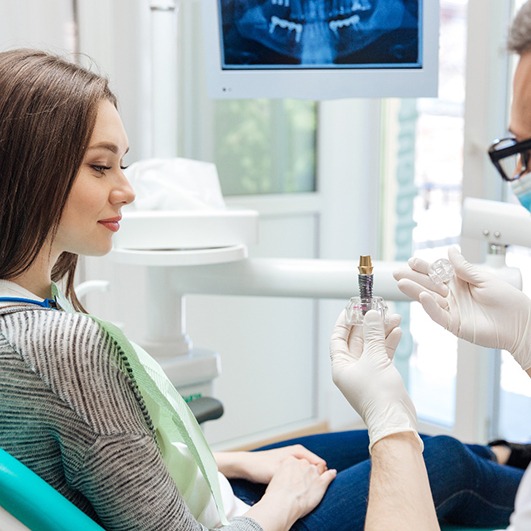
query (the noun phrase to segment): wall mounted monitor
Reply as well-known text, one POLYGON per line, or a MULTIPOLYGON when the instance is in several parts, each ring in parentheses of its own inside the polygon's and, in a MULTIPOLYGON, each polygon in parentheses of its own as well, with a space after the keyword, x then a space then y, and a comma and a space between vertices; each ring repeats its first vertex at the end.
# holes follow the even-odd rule
POLYGON ((438 76, 439 0, 203 0, 202 10, 208 89, 212 98, 296 98, 322 100, 340 98, 371 97, 428 97, 437 95, 438 76))

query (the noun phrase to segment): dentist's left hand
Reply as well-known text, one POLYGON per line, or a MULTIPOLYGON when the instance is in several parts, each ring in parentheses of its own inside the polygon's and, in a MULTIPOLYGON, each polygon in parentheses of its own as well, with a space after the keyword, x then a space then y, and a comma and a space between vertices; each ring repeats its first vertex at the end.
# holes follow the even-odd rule
POLYGON ((423 449, 423 444, 417 432, 416 411, 403 383, 401 376, 392 362, 392 357, 402 334, 398 327, 399 317, 394 315, 389 318, 390 323, 386 330, 382 319, 377 311, 369 311, 365 316, 363 327, 348 325, 344 310, 336 322, 331 339, 330 349, 333 380, 348 401, 363 419, 368 429, 370 442, 369 449, 379 440, 389 435, 404 432, 416 433, 419 444, 423 449))

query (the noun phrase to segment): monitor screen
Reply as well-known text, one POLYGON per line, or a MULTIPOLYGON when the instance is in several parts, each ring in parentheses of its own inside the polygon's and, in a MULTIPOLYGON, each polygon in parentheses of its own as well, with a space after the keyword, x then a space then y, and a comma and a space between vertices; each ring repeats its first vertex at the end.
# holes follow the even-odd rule
POLYGON ((326 99, 360 97, 400 97, 435 96, 437 92, 438 50, 438 0, 203 0, 204 39, 209 93, 213 98, 300 98, 321 100, 326 99))

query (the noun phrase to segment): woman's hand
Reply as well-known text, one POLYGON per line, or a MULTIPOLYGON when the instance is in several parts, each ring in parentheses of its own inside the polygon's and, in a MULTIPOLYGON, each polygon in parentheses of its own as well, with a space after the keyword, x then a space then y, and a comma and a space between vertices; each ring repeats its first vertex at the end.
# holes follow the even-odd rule
POLYGON ((326 462, 321 458, 301 445, 293 445, 269 450, 251 452, 227 452, 215 454, 219 470, 228 478, 237 479, 235 478, 245 479, 256 483, 269 484, 273 477, 280 469, 288 458, 292 458, 303 460, 315 466, 320 473, 324 472, 327 469, 326 462))
POLYGON ((262 499, 247 511, 246 516, 253 518, 260 524, 265 531, 275 531, 288 530, 298 520, 310 512, 319 504, 332 480, 336 477, 336 471, 323 468, 322 463, 313 464, 306 459, 297 457, 289 454, 277 464, 279 465, 270 482, 262 499))

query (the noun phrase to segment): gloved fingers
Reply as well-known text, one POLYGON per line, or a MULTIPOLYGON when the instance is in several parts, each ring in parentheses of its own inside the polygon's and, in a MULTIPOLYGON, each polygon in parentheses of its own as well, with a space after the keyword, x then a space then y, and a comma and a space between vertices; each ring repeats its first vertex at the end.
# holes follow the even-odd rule
POLYGON ((383 319, 379 312, 370 309, 365 315, 363 324, 364 346, 363 353, 377 361, 387 364, 389 363, 389 358, 387 355, 385 340, 384 324, 383 319))
POLYGON ((457 246, 449 247, 448 254, 449 260, 454 267, 456 276, 465 281, 476 286, 485 281, 489 275, 488 274, 466 260, 457 246))
POLYGON ((429 315, 432 320, 443 327, 448 330, 450 329, 451 320, 449 312, 447 311, 448 305, 447 301, 443 299, 439 302, 443 303, 446 302, 446 306, 441 306, 435 295, 428 292, 422 292, 419 297, 419 301, 428 315, 429 315))
POLYGON ((426 261, 418 257, 412 257, 408 259, 408 264, 409 266, 412 270, 422 274, 427 275, 429 271, 430 264, 426 261))
POLYGON ((343 309, 339 315, 337 319, 333 329, 332 338, 342 339, 346 341, 350 333, 351 325, 348 323, 345 309, 343 309))
POLYGON ((401 320, 401 316, 398 314, 394 313, 389 315, 387 321, 387 323, 384 323, 384 332, 386 337, 396 328, 400 325, 401 320))
POLYGON ((417 288, 416 291, 412 291, 411 294, 405 292, 408 296, 418 301, 418 294, 423 290, 428 290, 439 294, 444 297, 448 294, 449 290, 448 286, 444 283, 436 283, 426 274, 415 271, 413 269, 404 267, 393 272, 393 276, 398 282, 399 290, 400 288, 401 282, 408 281, 409 283, 416 284, 417 288))
POLYGON ((384 324, 385 344, 387 352, 389 359, 392 359, 397 346, 398 346, 401 336, 401 330, 399 327, 401 320, 401 316, 395 313, 388 316, 387 322, 384 324))
POLYGON ((414 278, 418 283, 424 286, 428 289, 443 296, 447 295, 449 291, 448 286, 444 283, 437 283, 432 280, 429 275, 431 266, 431 264, 418 257, 412 257, 408 260, 408 264, 412 270, 422 274, 422 276, 414 278))
POLYGON ((426 281, 423 285, 408 278, 404 278, 399 280, 397 284, 398 288, 408 297, 413 300, 419 301, 419 297, 421 293, 426 292, 432 293, 437 299, 442 299, 444 300, 449 293, 449 289, 446 284, 436 285, 430 281, 430 287, 428 287, 426 281))
MULTIPOLYGON (((401 330, 398 328, 401 321, 401 316, 395 313, 390 315, 389 315, 386 323, 384 323, 384 332, 386 349, 388 350, 388 355, 391 359, 394 354, 394 351, 400 340, 401 336, 401 330)), ((349 351, 352 353, 356 353, 356 358, 359 358, 363 349, 364 345, 363 326, 353 326, 348 341, 349 351)))
POLYGON ((330 356, 333 364, 345 364, 357 359, 361 356, 363 345, 363 340, 361 336, 361 331, 355 330, 362 327, 354 327, 347 322, 346 311, 343 310, 336 321, 330 340, 330 356))
POLYGON ((348 341, 348 346, 349 352, 353 353, 356 358, 360 357, 362 352, 364 343, 363 334, 363 326, 352 326, 350 335, 348 341))
POLYGON ((402 334, 401 328, 396 327, 388 334, 385 340, 385 346, 387 355, 390 360, 394 359, 394 355, 400 341, 402 334))

